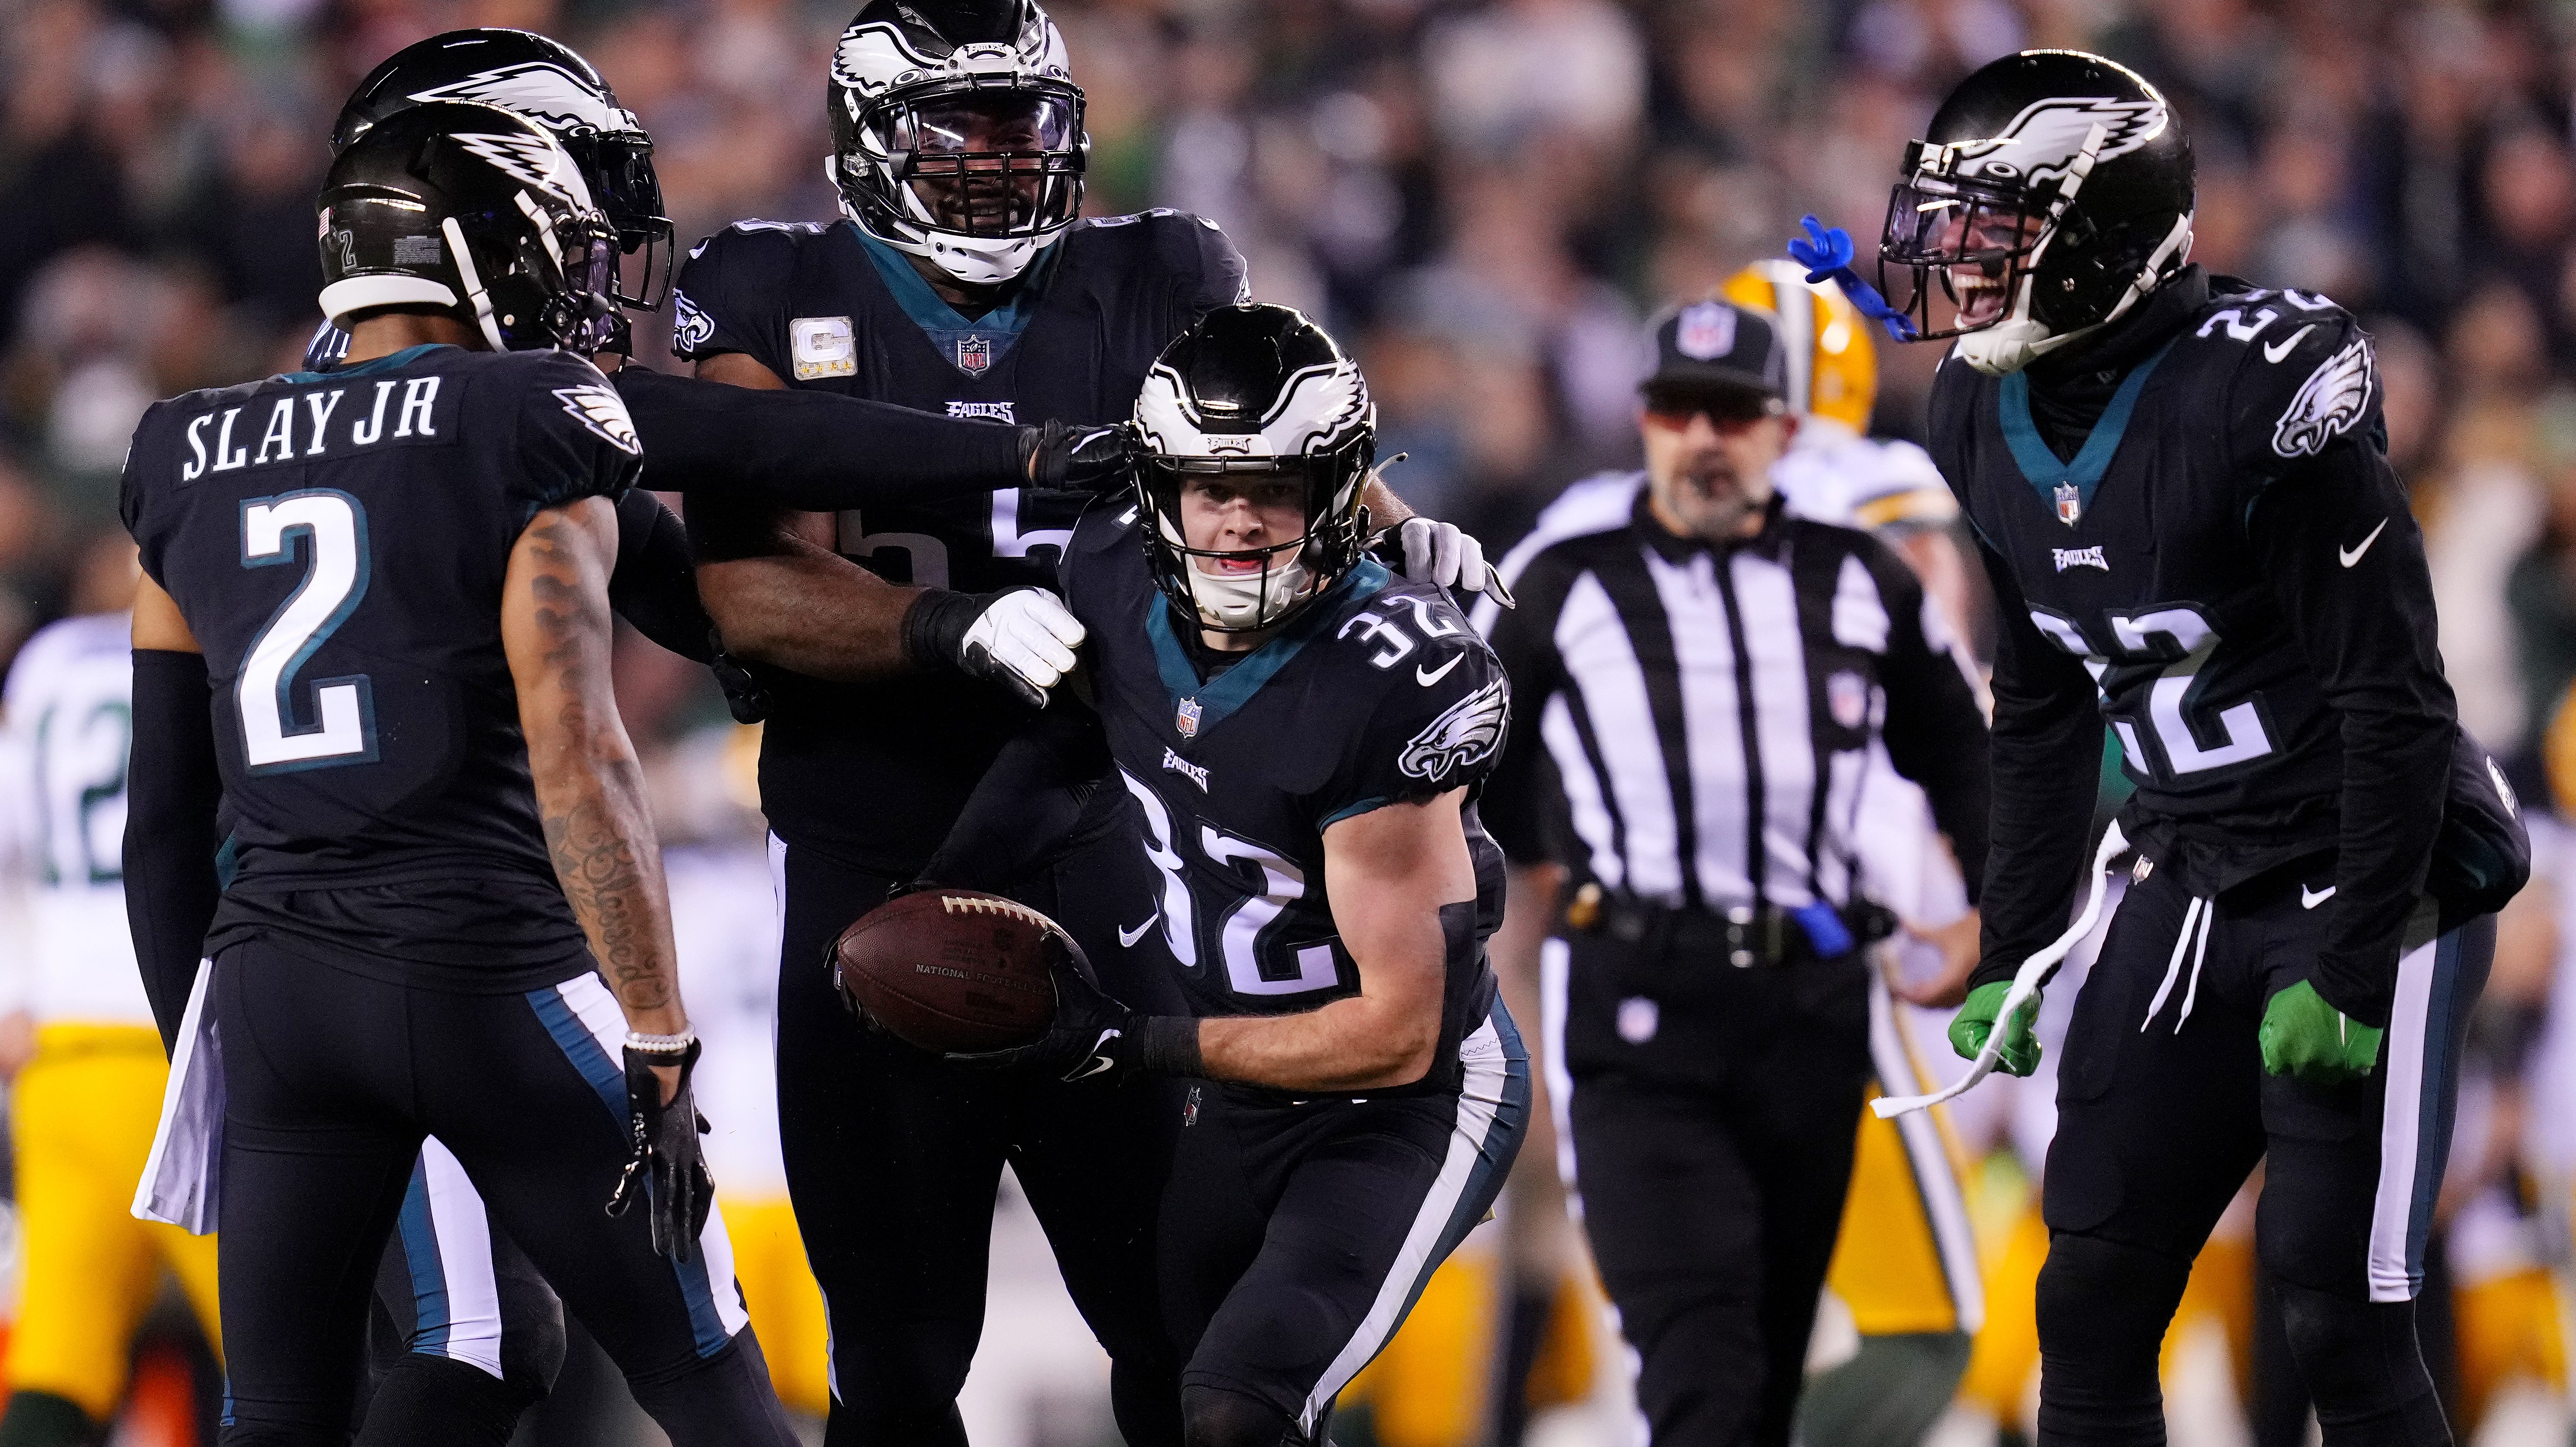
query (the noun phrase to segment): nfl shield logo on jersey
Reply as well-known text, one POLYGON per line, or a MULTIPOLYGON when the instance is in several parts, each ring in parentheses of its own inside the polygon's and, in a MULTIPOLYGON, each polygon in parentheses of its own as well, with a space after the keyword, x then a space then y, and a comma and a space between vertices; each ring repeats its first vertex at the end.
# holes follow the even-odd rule
POLYGON ((957 365, 968 374, 980 375, 989 368, 992 358, 991 342, 986 337, 969 335, 959 339, 957 345, 957 365))
POLYGON ((2072 526, 2079 520, 2082 508, 2080 490, 2073 482, 2060 482, 2054 489, 2056 513, 2062 523, 2072 526))
POLYGON ((1176 732, 1184 739, 1194 738, 1198 730, 1203 713, 1202 706, 1193 698, 1185 698, 1179 701, 1175 723, 1176 732))

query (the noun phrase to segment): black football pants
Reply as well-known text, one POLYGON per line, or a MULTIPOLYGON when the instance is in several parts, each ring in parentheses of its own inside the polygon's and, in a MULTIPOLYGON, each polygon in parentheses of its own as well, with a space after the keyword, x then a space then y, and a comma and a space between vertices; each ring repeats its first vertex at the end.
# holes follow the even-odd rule
POLYGON ((654 1255, 643 1212, 612 1219, 602 1209, 628 1156, 623 1071, 610 1050, 625 1029, 614 1001, 592 973, 523 994, 458 994, 384 982, 252 942, 230 947, 215 961, 210 1003, 221 1041, 226 1094, 219 1279, 230 1386, 222 1438, 227 1447, 346 1442, 371 1296, 388 1236, 394 1231, 426 1134, 434 1133, 461 1164, 496 1219, 623 1370, 637 1400, 679 1447, 788 1447, 792 1440, 734 1285, 720 1216, 712 1217, 690 1263, 654 1255))
MULTIPOLYGON (((1078 1082, 958 1068, 854 1021, 833 986, 826 950, 855 918, 883 903, 894 880, 772 841, 783 877, 784 915, 776 1040, 782 1149, 800 1232, 825 1299, 832 1347, 829 1447, 965 1447, 956 1401, 982 1330, 992 1216, 1000 1169, 1007 1160, 1046 1232, 1071 1296, 1113 1361, 1113 1404, 1128 1447, 1178 1447, 1178 1365, 1155 1302, 1153 1218, 1180 1106, 1177 1081, 1078 1082)), ((1167 984, 1120 974, 1122 951, 1096 943, 1154 914, 1154 892, 1132 838, 1107 836, 1067 853, 1037 887, 1016 892, 1080 939, 1111 991, 1137 1008, 1177 1013, 1167 984)))
POLYGON ((1326 1097, 1289 1101, 1277 1092, 1193 1081, 1162 1214, 1162 1287, 1167 1317, 1188 1359, 1183 1378, 1188 1447, 1322 1447, 1336 1395, 1392 1337, 1432 1273, 1489 1210, 1527 1131, 1531 1088, 1526 1051, 1500 1001, 1460 1042, 1461 1086, 1456 1091, 1368 1098, 1326 1097))
POLYGON ((1655 1447, 1782 1447, 1789 1441, 1813 1320, 1841 1219, 1866 1085, 1871 1076, 1866 978, 1858 958, 1749 970, 1599 933, 1548 942, 1543 959, 1551 1070, 1587 1236, 1624 1335, 1640 1356, 1637 1396, 1655 1447))
POLYGON ((2052 1246, 2038 1285, 2038 1323, 2043 1365, 2039 1433, 2045 1447, 2155 1447, 2165 1441, 2156 1354, 2194 1258, 2216 1220, 2260 1159, 2266 1172, 2257 1217, 2257 1256, 2329 1447, 2429 1447, 2451 1441, 2416 1343, 2412 1308, 2447 1150, 2464 1029, 2493 954, 2494 919, 2481 915, 2442 932, 2428 909, 2411 926, 2379 1067, 2362 1080, 2322 1087, 2264 1073, 2257 1030, 2267 1001, 2297 980, 2326 938, 2332 864, 2318 863, 2307 880, 2286 879, 2241 899, 2197 900, 2167 871, 2130 886, 2072 1013, 2059 1074, 2059 1122, 2047 1162, 2042 1204, 2052 1246))

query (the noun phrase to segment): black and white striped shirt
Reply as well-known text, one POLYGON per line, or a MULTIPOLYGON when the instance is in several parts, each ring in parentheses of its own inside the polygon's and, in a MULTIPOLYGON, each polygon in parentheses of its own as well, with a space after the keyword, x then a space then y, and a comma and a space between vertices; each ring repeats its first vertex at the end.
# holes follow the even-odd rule
POLYGON ((1501 566, 1520 606, 1507 613, 1487 598, 1474 615, 1508 670, 1515 700, 1515 734, 1481 808, 1490 829, 1517 860, 1557 859, 1582 879, 1637 899, 1693 908, 1850 902, 1857 884, 1853 832, 1869 752, 1882 743, 1898 772, 1923 786, 1975 897, 1986 857, 1988 761, 1985 722, 1944 624, 1908 567, 1865 533, 1774 513, 1757 538, 1723 547, 1671 535, 1647 512, 1642 472, 1594 476, 1569 487, 1501 566))

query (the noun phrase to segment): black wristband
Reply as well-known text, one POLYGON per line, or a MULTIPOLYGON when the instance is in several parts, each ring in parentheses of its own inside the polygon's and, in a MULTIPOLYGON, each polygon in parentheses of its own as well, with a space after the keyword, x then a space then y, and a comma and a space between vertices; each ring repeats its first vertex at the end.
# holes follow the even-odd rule
POLYGON ((1152 1016, 1139 1019, 1134 1068, 1143 1073, 1173 1076, 1196 1077, 1204 1074, 1199 1035, 1199 1021, 1196 1017, 1152 1016))
POLYGON ((908 608, 901 623, 902 645, 907 661, 924 671, 956 668, 965 635, 992 600, 989 595, 972 595, 939 588, 925 589, 908 608))

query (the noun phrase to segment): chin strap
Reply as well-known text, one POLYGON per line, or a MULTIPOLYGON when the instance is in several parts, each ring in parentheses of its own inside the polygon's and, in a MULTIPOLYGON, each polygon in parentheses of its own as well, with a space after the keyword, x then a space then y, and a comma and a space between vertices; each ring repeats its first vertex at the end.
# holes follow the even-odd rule
POLYGON ((452 216, 441 219, 441 229, 455 259, 456 266, 480 331, 494 351, 509 351, 493 314, 489 295, 480 278, 465 237, 456 219, 452 216))

